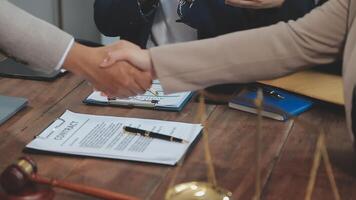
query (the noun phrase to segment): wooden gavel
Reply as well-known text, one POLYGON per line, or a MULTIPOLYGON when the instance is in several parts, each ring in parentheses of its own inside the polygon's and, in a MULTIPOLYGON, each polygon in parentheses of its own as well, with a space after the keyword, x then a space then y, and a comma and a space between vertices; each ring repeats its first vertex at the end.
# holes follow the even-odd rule
POLYGON ((87 186, 82 185, 60 180, 46 178, 37 175, 37 165, 33 160, 28 157, 21 157, 17 163, 11 165, 5 169, 1 175, 0 179, 2 187, 7 193, 16 195, 20 193, 29 185, 35 183, 43 184, 68 190, 92 196, 103 199, 118 200, 138 200, 137 198, 126 195, 105 190, 93 187, 87 186))

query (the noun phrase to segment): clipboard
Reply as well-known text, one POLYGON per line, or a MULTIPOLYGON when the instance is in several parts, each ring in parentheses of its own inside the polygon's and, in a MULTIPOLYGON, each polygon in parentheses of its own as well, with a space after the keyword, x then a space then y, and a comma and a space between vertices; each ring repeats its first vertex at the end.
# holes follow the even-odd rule
POLYGON ((201 124, 194 124, 178 122, 146 119, 109 116, 75 113, 68 110, 38 134, 34 138, 30 143, 26 145, 25 152, 40 153, 45 152, 51 154, 104 158, 109 159, 114 159, 170 165, 176 165, 185 153, 186 154, 196 142, 201 134, 203 127, 201 124), (187 143, 179 143, 141 136, 123 133, 121 125, 129 125, 142 127, 146 130, 158 130, 163 134, 172 135, 190 141, 187 143), (98 141, 102 142, 96 143, 98 141))
MULTIPOLYGON (((182 97, 178 103, 174 105, 163 105, 158 102, 157 103, 148 101, 132 101, 128 100, 120 101, 115 101, 100 99, 95 99, 90 97, 96 92, 94 92, 87 97, 83 100, 83 103, 90 105, 107 106, 114 106, 130 108, 137 108, 150 109, 164 111, 169 111, 178 112, 182 110, 192 97, 194 93, 190 91, 188 92, 180 93, 182 97)), ((134 98, 136 97, 132 97, 130 98, 134 98)))

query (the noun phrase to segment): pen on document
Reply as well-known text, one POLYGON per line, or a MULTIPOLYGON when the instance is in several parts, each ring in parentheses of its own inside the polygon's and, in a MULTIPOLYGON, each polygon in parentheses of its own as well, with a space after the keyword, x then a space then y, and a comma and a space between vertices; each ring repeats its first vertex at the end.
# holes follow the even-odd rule
POLYGON ((108 104, 115 105, 133 107, 139 107, 154 108, 157 106, 155 105, 159 103, 159 100, 154 99, 152 100, 141 100, 143 102, 139 102, 140 100, 141 99, 134 99, 138 101, 132 102, 130 100, 118 102, 116 102, 117 98, 107 98, 108 102, 108 104))
MULTIPOLYGON (((152 104, 152 106, 155 106, 155 104, 159 103, 159 100, 155 99, 151 100, 140 100, 144 102, 145 102, 149 103, 148 102, 152 104)), ((110 104, 111 101, 114 105, 115 104, 115 100, 119 99, 115 97, 111 98, 108 97, 107 100, 108 100, 110 104)), ((120 103, 119 105, 125 105, 125 103, 121 102, 120 103)), ((133 103, 133 105, 137 105, 139 103, 134 102, 136 103, 133 103)), ((132 104, 129 102, 126 104, 130 105, 132 104)), ((139 100, 141 99, 137 99, 135 100, 139 100)))
MULTIPOLYGON (((158 96, 159 95, 158 91, 154 90, 156 89, 151 88, 147 90, 149 92, 155 96, 158 96)), ((109 99, 109 97, 106 99, 111 100, 115 100, 118 98, 114 97, 110 97, 109 99)), ((156 99, 155 101, 151 102, 154 103, 158 103, 156 99)))
POLYGON ((151 88, 147 90, 147 91, 151 93, 155 96, 158 96, 158 93, 155 89, 151 88))
POLYGON ((160 139, 173 142, 184 143, 189 143, 188 141, 183 139, 171 136, 165 135, 158 133, 153 132, 141 129, 131 127, 127 126, 125 126, 123 127, 124 131, 125 131, 129 133, 139 134, 139 135, 152 138, 160 139))

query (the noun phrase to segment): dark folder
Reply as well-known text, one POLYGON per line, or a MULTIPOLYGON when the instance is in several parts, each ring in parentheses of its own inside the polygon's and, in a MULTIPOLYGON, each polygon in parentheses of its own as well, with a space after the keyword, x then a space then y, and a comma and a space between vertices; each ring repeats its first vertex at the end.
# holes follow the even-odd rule
POLYGON ((40 80, 49 81, 53 80, 62 75, 66 72, 62 70, 58 70, 48 74, 30 69, 29 67, 10 58, 9 58, 2 61, 0 61, 0 76, 12 78, 19 78, 35 80, 40 80))

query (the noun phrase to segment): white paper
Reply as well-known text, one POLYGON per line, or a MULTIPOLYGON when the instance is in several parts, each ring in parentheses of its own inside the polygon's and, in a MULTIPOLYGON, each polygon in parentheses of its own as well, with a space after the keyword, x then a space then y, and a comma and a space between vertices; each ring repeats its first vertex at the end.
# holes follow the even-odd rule
POLYGON ((201 124, 192 124, 168 121, 118 117, 81 114, 72 112, 67 110, 62 116, 55 121, 32 141, 26 146, 27 148, 61 153, 99 157, 147 162, 174 165, 179 161, 192 143, 202 130, 201 124), (123 132, 122 126, 129 126, 164 134, 171 135, 189 141, 189 143, 180 143, 167 141, 159 139, 155 139, 123 132))
POLYGON ((136 96, 123 99, 108 100, 107 97, 101 95, 99 91, 94 91, 88 98, 87 96, 87 100, 97 102, 113 104, 120 105, 128 105, 150 107, 164 107, 179 108, 189 96, 190 96, 191 92, 183 92, 165 95, 162 89, 162 87, 158 81, 154 81, 152 84, 151 88, 156 91, 158 92, 158 96, 153 95, 152 93, 148 91, 141 95, 136 96), (159 102, 157 103, 152 103, 152 100, 156 100, 159 102))

